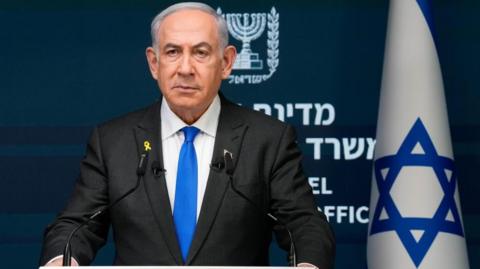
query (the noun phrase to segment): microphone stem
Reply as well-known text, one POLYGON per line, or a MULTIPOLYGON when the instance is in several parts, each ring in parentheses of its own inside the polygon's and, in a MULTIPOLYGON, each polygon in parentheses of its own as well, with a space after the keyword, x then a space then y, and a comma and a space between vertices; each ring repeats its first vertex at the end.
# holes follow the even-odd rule
POLYGON ((88 219, 78 225, 69 235, 63 253, 63 263, 62 261, 63 266, 71 266, 71 240, 74 234, 80 229, 90 223, 90 221, 101 215, 102 215, 119 202, 132 193, 139 187, 141 179, 142 179, 145 173, 147 160, 147 153, 142 153, 136 173, 137 173, 137 180, 135 186, 118 198, 115 201, 101 209, 98 210, 88 217, 88 219))
MULTIPOLYGON (((272 214, 270 213, 265 214, 272 220, 276 223, 279 224, 284 227, 288 234, 290 240, 289 259, 289 265, 292 267, 296 267, 297 263, 295 246, 293 236, 290 230, 285 224, 272 214)), ((261 209, 254 202, 241 192, 237 189, 233 181, 233 176, 229 174, 230 184, 231 187, 234 192, 243 198, 247 201, 254 207, 259 210, 261 209)))

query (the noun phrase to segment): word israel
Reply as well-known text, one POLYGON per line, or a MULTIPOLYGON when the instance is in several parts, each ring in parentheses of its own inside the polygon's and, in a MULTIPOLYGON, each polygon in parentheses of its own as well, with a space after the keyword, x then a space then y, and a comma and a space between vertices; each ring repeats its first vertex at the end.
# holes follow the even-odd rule
POLYGON ((242 43, 242 47, 233 66, 233 70, 246 71, 252 71, 255 73, 249 74, 233 74, 229 76, 229 84, 258 84, 268 79, 274 74, 278 67, 279 63, 279 15, 273 6, 269 13, 223 13, 219 7, 216 12, 226 18, 228 31, 234 38, 242 43), (266 63, 268 67, 268 74, 264 70, 264 63, 259 53, 252 51, 251 42, 259 38, 264 32, 267 27, 267 35, 266 50, 267 58, 266 63))
POLYGON ((333 194, 333 190, 327 188, 327 178, 325 177, 308 177, 308 182, 312 189, 312 193, 315 195, 331 195, 333 194))
POLYGON ((313 147, 313 152, 314 160, 320 160, 322 155, 322 145, 327 145, 329 146, 328 150, 333 148, 333 156, 334 160, 341 160, 342 147, 343 149, 343 156, 345 160, 353 160, 362 157, 365 152, 365 157, 368 161, 373 159, 374 149, 376 141, 374 138, 368 137, 365 138, 361 137, 357 138, 353 137, 350 138, 346 137, 341 139, 332 137, 322 138, 324 137, 319 138, 307 137, 305 141, 307 144, 311 144, 313 147))
POLYGON ((304 126, 308 126, 312 124, 316 126, 326 126, 330 125, 334 122, 335 118, 335 109, 333 105, 328 103, 323 104, 317 103, 288 103, 284 105, 277 103, 273 104, 273 111, 272 109, 272 105, 265 103, 256 103, 253 105, 253 109, 258 111, 262 111, 266 114, 272 116, 272 113, 274 110, 276 115, 279 120, 284 121, 286 117, 290 118, 294 117, 295 112, 300 112, 302 116, 302 123, 304 126))

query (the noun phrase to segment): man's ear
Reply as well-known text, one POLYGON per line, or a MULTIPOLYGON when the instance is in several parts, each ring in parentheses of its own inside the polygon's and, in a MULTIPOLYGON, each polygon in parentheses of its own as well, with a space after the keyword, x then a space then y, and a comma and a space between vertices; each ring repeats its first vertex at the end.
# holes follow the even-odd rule
POLYGON ((230 45, 224 49, 222 71, 222 78, 225 79, 229 76, 231 72, 236 58, 237 52, 235 47, 230 45))
POLYGON ((157 80, 158 78, 157 73, 158 75, 158 58, 156 52, 153 48, 154 47, 148 47, 146 50, 146 56, 151 74, 154 79, 157 80))

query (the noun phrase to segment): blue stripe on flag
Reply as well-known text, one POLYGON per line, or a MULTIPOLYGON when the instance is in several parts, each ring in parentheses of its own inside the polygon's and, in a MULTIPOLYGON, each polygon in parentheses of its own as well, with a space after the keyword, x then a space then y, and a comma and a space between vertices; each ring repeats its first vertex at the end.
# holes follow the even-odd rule
POLYGON ((431 1, 429 0, 417 0, 417 2, 423 14, 434 40, 436 40, 435 35, 435 31, 434 27, 433 18, 431 7, 431 1))

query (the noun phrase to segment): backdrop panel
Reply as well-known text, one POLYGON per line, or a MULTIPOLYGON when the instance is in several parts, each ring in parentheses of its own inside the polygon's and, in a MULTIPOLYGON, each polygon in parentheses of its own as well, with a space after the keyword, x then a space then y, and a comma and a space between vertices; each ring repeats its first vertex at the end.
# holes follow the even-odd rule
MULTIPOLYGON (((94 125, 110 118, 150 104, 158 98, 158 90, 148 71, 144 52, 149 43, 149 23, 158 11, 170 5, 173 1, 36 1, 4 1, 0 2, 0 259, 2 267, 35 268, 38 258, 43 229, 63 207, 75 181, 87 138, 94 125)), ((238 13, 262 13, 267 23, 258 37, 252 41, 248 65, 238 67, 222 86, 222 92, 229 98, 245 106, 257 109, 296 126, 300 146, 305 154, 304 166, 318 203, 319 210, 323 210, 334 227, 338 242, 336 268, 366 268, 365 247, 367 233, 372 163, 388 6, 385 1, 286 1, 207 1, 224 15, 238 13)), ((433 12, 436 25, 439 55, 443 71, 456 163, 458 167, 460 194, 471 268, 480 268, 480 204, 477 199, 480 186, 477 169, 480 165, 480 81, 478 77, 480 70, 480 25, 478 19, 480 5, 474 1, 433 1, 433 12)), ((95 264, 108 264, 112 263, 113 247, 110 242, 96 259, 95 264)), ((285 265, 285 254, 274 245, 272 249, 272 264, 285 265)), ((231 42, 241 51, 244 41, 231 37, 231 42)))

